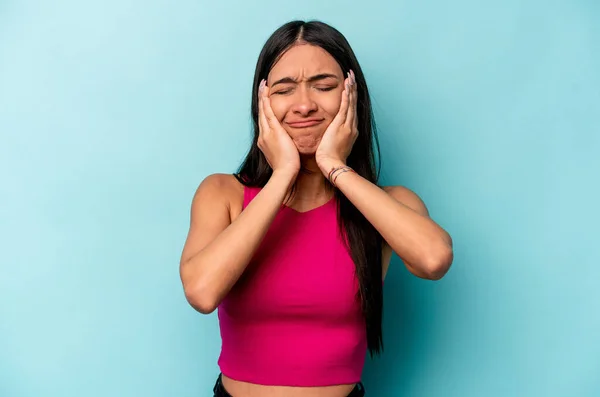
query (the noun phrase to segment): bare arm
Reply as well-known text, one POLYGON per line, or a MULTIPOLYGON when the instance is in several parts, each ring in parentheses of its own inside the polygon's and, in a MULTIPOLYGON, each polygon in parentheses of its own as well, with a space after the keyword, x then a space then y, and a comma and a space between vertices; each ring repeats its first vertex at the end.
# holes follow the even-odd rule
POLYGON ((406 188, 399 186, 389 187, 383 190, 355 173, 347 173, 342 174, 336 181, 337 186, 381 234, 387 243, 403 261, 409 271, 421 278, 437 280, 444 276, 451 265, 453 258, 453 245, 450 235, 429 217, 428 211, 421 199, 413 192, 406 188))
MULTIPOLYGON (((389 246, 402 259, 409 270, 418 277, 438 280, 447 272, 453 260, 453 247, 452 240, 448 233, 431 219, 425 206, 418 196, 408 189, 398 186, 384 190, 354 172, 341 172, 332 177, 334 184, 380 233, 389 246)), ((319 144, 315 156, 318 165, 326 178, 337 167, 344 166, 355 142, 359 136, 357 106, 359 93, 356 75, 349 70, 338 113, 325 132, 319 144)), ((386 245, 384 246, 384 254, 390 255, 386 245)))
POLYGON ((244 271, 267 231, 283 202, 296 176, 286 172, 274 172, 272 177, 262 190, 239 216, 231 223, 229 209, 229 202, 222 187, 224 175, 211 175, 202 182, 196 193, 192 204, 190 228, 182 254, 180 265, 180 274, 186 298, 195 309, 204 314, 213 312, 244 271))

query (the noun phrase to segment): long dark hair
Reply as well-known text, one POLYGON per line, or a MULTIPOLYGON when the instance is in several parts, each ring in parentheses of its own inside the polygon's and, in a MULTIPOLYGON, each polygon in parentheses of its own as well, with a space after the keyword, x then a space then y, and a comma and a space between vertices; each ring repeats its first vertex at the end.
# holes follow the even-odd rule
MULTIPOLYGON (((379 147, 369 94, 364 76, 353 51, 344 36, 336 29, 322 22, 316 21, 292 21, 278 28, 266 42, 258 58, 253 82, 251 111, 253 123, 254 138, 248 154, 235 177, 246 186, 264 187, 273 172, 257 144, 259 134, 257 90, 261 80, 266 79, 272 67, 287 50, 298 43, 306 43, 321 47, 336 60, 345 74, 351 69, 355 74, 358 91, 357 110, 359 135, 347 159, 347 165, 353 168, 359 175, 373 183, 377 184, 380 159, 379 147)), ((360 287, 358 293, 366 326, 368 346, 371 356, 381 353, 383 349, 382 326, 383 299, 382 286, 382 237, 377 231, 345 196, 337 189, 334 195, 338 205, 338 225, 348 250, 355 264, 360 287)))

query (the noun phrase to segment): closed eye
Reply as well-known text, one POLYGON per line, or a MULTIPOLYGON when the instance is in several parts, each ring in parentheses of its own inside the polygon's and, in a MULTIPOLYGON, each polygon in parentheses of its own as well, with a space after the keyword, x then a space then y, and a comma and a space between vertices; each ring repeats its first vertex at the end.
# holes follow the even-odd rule
MULTIPOLYGON (((286 89, 280 90, 273 93, 274 94, 279 95, 283 95, 291 93, 293 90, 292 88, 288 88, 286 89)), ((337 87, 315 87, 318 91, 325 92, 330 91, 336 88, 337 87)))

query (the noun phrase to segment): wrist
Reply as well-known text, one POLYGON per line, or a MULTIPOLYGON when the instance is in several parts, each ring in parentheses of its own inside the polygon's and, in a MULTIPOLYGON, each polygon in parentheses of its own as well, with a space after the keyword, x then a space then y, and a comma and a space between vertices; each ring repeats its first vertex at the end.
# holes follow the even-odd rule
POLYGON ((345 162, 344 162, 340 160, 327 160, 329 161, 324 161, 320 163, 318 163, 318 165, 321 171, 326 178, 328 178, 331 171, 337 168, 343 167, 346 166, 345 162))
POLYGON ((351 167, 347 166, 340 166, 332 169, 329 174, 328 179, 331 184, 336 188, 338 188, 337 181, 338 177, 342 174, 346 173, 347 172, 352 173, 356 173, 351 167))
POLYGON ((270 180, 276 181, 291 186, 294 182, 297 177, 299 170, 291 169, 275 169, 272 174, 270 180))

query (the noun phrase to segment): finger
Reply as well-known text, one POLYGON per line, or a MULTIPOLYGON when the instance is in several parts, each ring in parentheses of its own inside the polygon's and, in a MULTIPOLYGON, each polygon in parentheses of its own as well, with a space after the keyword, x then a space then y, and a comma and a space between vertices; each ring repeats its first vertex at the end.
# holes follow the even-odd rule
POLYGON ((345 123, 348 111, 349 101, 349 93, 350 89, 349 85, 349 81, 347 78, 345 81, 345 88, 342 92, 341 104, 338 113, 334 119, 334 123, 335 122, 339 123, 340 125, 345 123))
POLYGON ((348 107, 346 119, 345 124, 353 132, 352 126, 354 125, 356 118, 356 105, 355 107, 356 99, 356 85, 351 74, 350 75, 350 86, 348 98, 348 107))
POLYGON ((358 86, 356 81, 356 77, 353 71, 352 70, 352 74, 354 83, 354 87, 353 110, 354 117, 352 125, 353 129, 354 132, 358 132, 358 108, 357 104, 358 100, 358 86))
POLYGON ((268 129, 268 124, 264 109, 264 94, 265 84, 263 79, 259 87, 259 122, 260 132, 261 134, 268 129))
POLYGON ((269 127, 274 130, 277 126, 278 122, 270 104, 270 99, 267 94, 268 88, 265 84, 263 102, 264 113, 269 127))

